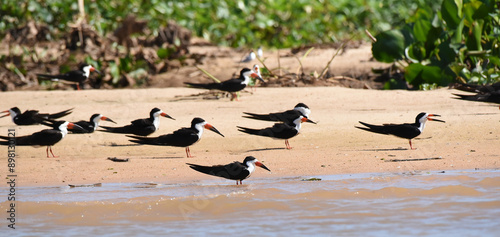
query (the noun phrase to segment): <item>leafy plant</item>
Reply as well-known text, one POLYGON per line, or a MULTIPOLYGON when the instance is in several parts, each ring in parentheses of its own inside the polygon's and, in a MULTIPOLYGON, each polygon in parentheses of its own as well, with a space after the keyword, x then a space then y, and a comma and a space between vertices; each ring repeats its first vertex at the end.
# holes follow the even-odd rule
MULTIPOLYGON (((377 41, 372 44, 372 51, 374 56, 378 61, 387 62, 395 62, 402 67, 405 73, 406 82, 416 88, 424 89, 447 85, 454 80, 466 83, 490 83, 500 80, 500 2, 496 0, 443 0, 440 10, 435 11, 428 7, 420 7, 415 14, 407 19, 407 23, 399 29, 395 29, 382 32, 376 36, 377 41)), ((386 87, 397 84, 392 81, 386 87)))
MULTIPOLYGON (((340 41, 356 34, 358 39, 363 36, 363 32, 366 28, 375 33, 387 30, 390 26, 404 24, 405 16, 411 15, 418 7, 439 5, 439 1, 427 0, 402 1, 396 0, 326 0, 318 1, 300 0, 296 1, 278 0, 273 1, 241 0, 200 1, 196 0, 171 1, 159 0, 144 1, 140 0, 126 0, 120 1, 113 0, 109 1, 85 1, 86 22, 103 36, 113 32, 127 15, 132 14, 148 22, 148 28, 152 30, 153 35, 157 34, 156 30, 165 25, 168 20, 173 20, 192 31, 196 35, 218 44, 234 47, 248 47, 255 48, 259 46, 281 48, 294 47, 306 44, 340 41)), ((61 37, 60 33, 68 31, 68 25, 78 20, 79 12, 77 1, 44 0, 44 1, 8 0, 0 6, 0 39, 9 30, 22 26, 31 20, 48 25, 54 38, 61 37)))

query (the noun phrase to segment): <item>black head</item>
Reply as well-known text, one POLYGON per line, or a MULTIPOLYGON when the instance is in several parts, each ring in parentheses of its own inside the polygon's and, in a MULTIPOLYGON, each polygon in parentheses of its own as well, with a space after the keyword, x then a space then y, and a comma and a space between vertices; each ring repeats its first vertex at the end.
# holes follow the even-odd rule
POLYGON ((21 112, 19 108, 18 107, 14 107, 9 110, 11 110, 15 113, 17 114, 21 114, 21 112))
POLYGON ((205 120, 201 118, 197 117, 196 117, 192 120, 191 124, 191 127, 195 127, 195 125, 201 123, 205 122, 205 120))
POLYGON ((91 65, 87 64, 88 63, 82 63, 80 64, 79 65, 79 69, 83 71, 84 68, 91 65))
POLYGON ((243 74, 247 72, 252 71, 251 69, 247 68, 243 68, 240 72, 240 77, 243 77, 243 74))
POLYGON ((300 107, 309 109, 309 107, 303 103, 298 103, 295 107, 295 108, 299 108, 300 107))
POLYGON ((420 123, 420 121, 422 118, 427 116, 427 113, 423 112, 422 112, 418 114, 415 119, 415 123, 420 123))
POLYGON ((245 162, 256 160, 256 158, 252 156, 248 156, 244 159, 243 163, 247 163, 245 162))
POLYGON ((152 118, 154 114, 162 110, 156 107, 154 108, 150 111, 150 115, 152 118))
POLYGON ((90 121, 94 121, 95 118, 101 115, 99 114, 94 114, 90 117, 90 121))

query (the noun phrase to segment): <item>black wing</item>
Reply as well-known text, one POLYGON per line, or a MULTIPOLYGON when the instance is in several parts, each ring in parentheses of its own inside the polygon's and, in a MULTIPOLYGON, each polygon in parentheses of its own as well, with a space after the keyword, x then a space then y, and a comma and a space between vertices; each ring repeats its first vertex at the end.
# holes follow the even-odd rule
POLYGON ((368 128, 360 127, 355 127, 357 128, 368 131, 376 133, 383 134, 393 135, 404 138, 411 139, 419 135, 420 131, 416 125, 412 124, 394 124, 374 125, 368 124, 360 121, 360 123, 367 127, 368 128))
POLYGON ((243 164, 239 162, 234 162, 226 165, 206 166, 199 165, 187 163, 189 167, 199 172, 211 175, 233 180, 242 180, 246 178, 247 178, 250 173, 249 172, 243 164))

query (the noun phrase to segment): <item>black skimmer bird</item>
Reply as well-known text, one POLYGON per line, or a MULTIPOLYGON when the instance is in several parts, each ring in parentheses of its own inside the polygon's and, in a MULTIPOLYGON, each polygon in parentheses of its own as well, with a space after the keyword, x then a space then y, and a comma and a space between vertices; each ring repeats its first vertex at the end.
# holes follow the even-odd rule
POLYGON ((189 146, 194 144, 200 140, 203 133, 204 128, 212 131, 224 137, 215 127, 209 124, 204 120, 200 118, 194 118, 191 123, 191 127, 187 128, 182 128, 173 132, 173 133, 151 138, 142 137, 134 136, 127 136, 136 140, 129 140, 132 142, 140 144, 168 146, 181 147, 185 147, 187 157, 189 158, 192 157, 190 151, 189 146))
POLYGON ((195 164, 185 163, 191 168, 202 173, 225 178, 227 179, 236 180, 236 185, 240 184, 242 184, 242 180, 249 178, 254 171, 257 165, 258 166, 271 172, 265 165, 258 161, 255 157, 251 156, 247 156, 242 163, 237 161, 226 165, 204 166, 195 164))
POLYGON ((247 86, 250 81, 250 77, 256 78, 264 82, 262 78, 256 73, 252 70, 247 68, 243 68, 240 72, 239 78, 232 79, 218 83, 205 83, 207 84, 199 83, 190 83, 186 82, 184 83, 194 88, 211 89, 215 89, 223 91, 230 92, 232 96, 231 100, 235 99, 235 97, 237 101, 237 96, 235 92, 241 91, 247 86))
POLYGON ((463 100, 481 102, 493 103, 500 104, 500 82, 498 82, 490 85, 481 85, 463 84, 459 84, 455 86, 455 90, 456 89, 469 92, 474 92, 477 94, 472 95, 456 94, 452 94, 459 97, 454 98, 463 100))
POLYGON ((269 137, 277 139, 285 139, 285 144, 287 149, 293 149, 289 144, 288 139, 289 139, 299 134, 302 122, 312 122, 307 118, 301 115, 297 115, 293 120, 293 123, 289 124, 285 123, 275 123, 273 127, 270 127, 262 129, 254 129, 237 126, 238 127, 238 131, 254 135, 269 137))
POLYGON ((72 109, 65 110, 58 113, 51 114, 47 113, 41 113, 37 110, 26 110, 23 114, 18 107, 14 107, 1 113, 7 113, 3 115, 0 118, 5 117, 10 115, 14 123, 18 125, 35 125, 39 124, 43 121, 49 119, 47 120, 52 120, 57 119, 72 113, 72 109))
MULTIPOLYGON (((52 123, 48 123, 49 121, 43 121, 42 124, 53 127, 50 129, 46 129, 36 132, 31 135, 15 137, 15 146, 47 146, 46 152, 47 154, 47 158, 49 158, 49 150, 53 157, 56 157, 53 152, 51 147, 63 139, 67 135, 68 131, 67 129, 83 129, 80 127, 72 123, 64 121, 50 121, 52 123)), ((10 137, 0 136, 0 138, 4 141, 0 141, 0 145, 9 145, 9 141, 10 137)))
POLYGON ((90 121, 83 121, 83 120, 76 122, 72 123, 81 127, 84 130, 76 129, 70 129, 68 130, 74 133, 93 133, 99 126, 99 122, 102 121, 108 121, 116 124, 116 122, 115 122, 109 118, 104 116, 101 114, 94 114, 90 117, 90 121))
MULTIPOLYGON (((273 113, 265 114, 256 114, 254 113, 242 112, 247 115, 242 117, 253 119, 267 121, 278 121, 283 122, 287 124, 292 124, 294 119, 298 118, 297 117, 302 115, 303 117, 308 118, 311 112, 311 111, 308 106, 303 103, 298 103, 294 108, 293 110, 289 110, 282 112, 273 113)), ((306 121, 312 123, 316 124, 317 123, 310 120, 306 121)))
POLYGON ((64 74, 54 75, 42 74, 38 74, 36 75, 42 79, 49 79, 53 81, 63 80, 77 83, 77 89, 80 90, 80 84, 83 84, 89 77, 91 72, 96 72, 100 74, 101 73, 92 66, 93 65, 85 64, 85 63, 80 65, 78 70, 76 70, 70 71, 64 74))
POLYGON ((425 126, 427 120, 431 121, 444 122, 444 121, 430 117, 440 117, 440 115, 434 114, 430 114, 422 112, 422 113, 418 114, 415 119, 415 123, 393 124, 374 125, 368 124, 360 121, 358 122, 362 124, 368 128, 363 127, 359 127, 355 126, 357 128, 375 133, 393 135, 398 137, 403 138, 409 139, 410 148, 413 150, 411 139, 415 138, 422 133, 425 126))
POLYGON ((162 111, 160 108, 155 108, 150 111, 150 118, 139 119, 132 121, 130 125, 125 126, 121 127, 113 127, 101 126, 101 128, 106 129, 103 131, 108 132, 115 133, 132 134, 142 136, 147 136, 159 129, 160 120, 159 117, 161 116, 175 120, 175 119, 170 116, 162 111))
POLYGON ((257 78, 262 78, 259 65, 255 64, 252 68, 252 71, 257 74, 258 77, 254 78, 254 77, 249 78, 251 79, 248 85, 251 87, 252 91, 252 92, 257 90, 256 89, 255 87, 257 84, 257 78))

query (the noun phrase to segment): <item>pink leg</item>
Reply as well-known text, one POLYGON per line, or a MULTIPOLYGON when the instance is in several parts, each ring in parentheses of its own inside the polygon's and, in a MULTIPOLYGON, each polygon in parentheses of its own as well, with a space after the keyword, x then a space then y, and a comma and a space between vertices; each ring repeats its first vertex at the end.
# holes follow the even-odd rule
POLYGON ((189 147, 186 147, 186 154, 188 158, 192 158, 194 156, 191 155, 189 147))
POLYGON ((409 142, 411 150, 416 150, 412 147, 412 143, 410 138, 409 142))
MULTIPOLYGON (((55 156, 52 150, 51 146, 47 146, 49 147, 46 149, 50 149, 50 151, 53 157, 56 158, 59 156, 55 156)), ((47 155, 48 157, 48 152, 47 155)))
POLYGON ((289 143, 288 138, 286 141, 285 139, 285 144, 287 149, 292 149, 292 148, 289 143))

